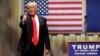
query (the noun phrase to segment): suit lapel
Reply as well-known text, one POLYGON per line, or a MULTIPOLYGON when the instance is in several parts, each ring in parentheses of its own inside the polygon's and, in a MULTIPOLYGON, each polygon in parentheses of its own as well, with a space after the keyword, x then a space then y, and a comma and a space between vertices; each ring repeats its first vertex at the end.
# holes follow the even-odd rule
POLYGON ((41 28, 41 20, 39 16, 38 15, 39 25, 39 34, 40 36, 41 28))
POLYGON ((26 25, 28 35, 32 34, 32 30, 33 26, 32 28, 33 24, 32 26, 32 20, 30 16, 27 16, 26 25))

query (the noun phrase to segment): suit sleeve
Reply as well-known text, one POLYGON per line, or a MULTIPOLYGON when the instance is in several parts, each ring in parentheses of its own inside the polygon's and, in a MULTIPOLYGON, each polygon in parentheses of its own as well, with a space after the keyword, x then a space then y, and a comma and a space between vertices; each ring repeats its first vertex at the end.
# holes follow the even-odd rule
POLYGON ((47 23, 46 25, 47 20, 45 18, 45 43, 46 49, 50 50, 50 42, 48 30, 47 23))
POLYGON ((25 26, 26 25, 22 24, 23 15, 20 16, 20 20, 19 27, 20 27, 22 31, 21 32, 21 38, 19 40, 17 51, 21 52, 23 48, 21 47, 24 47, 24 36, 26 35, 25 32, 25 26))

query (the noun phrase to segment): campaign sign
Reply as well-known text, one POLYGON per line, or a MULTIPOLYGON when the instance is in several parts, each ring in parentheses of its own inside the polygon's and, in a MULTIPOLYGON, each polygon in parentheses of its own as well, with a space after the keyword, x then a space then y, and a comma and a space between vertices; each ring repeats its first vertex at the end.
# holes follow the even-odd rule
POLYGON ((69 42, 68 45, 68 56, 100 56, 100 42, 69 42))

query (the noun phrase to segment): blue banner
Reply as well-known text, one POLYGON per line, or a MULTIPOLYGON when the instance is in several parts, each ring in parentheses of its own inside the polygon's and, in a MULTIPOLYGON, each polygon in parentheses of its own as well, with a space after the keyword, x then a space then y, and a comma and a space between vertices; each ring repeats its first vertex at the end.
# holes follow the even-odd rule
POLYGON ((68 56, 100 56, 100 42, 69 42, 68 45, 68 56))

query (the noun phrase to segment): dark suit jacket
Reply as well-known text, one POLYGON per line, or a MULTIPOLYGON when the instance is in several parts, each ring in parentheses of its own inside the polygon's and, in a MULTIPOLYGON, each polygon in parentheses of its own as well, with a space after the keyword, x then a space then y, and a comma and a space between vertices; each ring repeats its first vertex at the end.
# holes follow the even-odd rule
MULTIPOLYGON (((33 31, 32 33, 33 29, 32 26, 33 28, 31 16, 27 15, 27 20, 26 20, 24 25, 22 24, 22 20, 23 16, 21 16, 20 20, 21 18, 21 21, 19 25, 22 30, 22 32, 21 36, 18 46, 18 49, 17 47, 18 51, 23 52, 27 52, 28 48, 29 49, 32 42, 32 35, 33 31)), ((44 43, 46 47, 46 49, 50 50, 50 42, 49 37, 48 30, 46 22, 47 20, 43 17, 38 16, 39 22, 39 42, 37 46, 39 48, 40 52, 43 52, 44 48, 44 43)))

